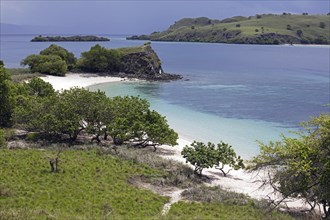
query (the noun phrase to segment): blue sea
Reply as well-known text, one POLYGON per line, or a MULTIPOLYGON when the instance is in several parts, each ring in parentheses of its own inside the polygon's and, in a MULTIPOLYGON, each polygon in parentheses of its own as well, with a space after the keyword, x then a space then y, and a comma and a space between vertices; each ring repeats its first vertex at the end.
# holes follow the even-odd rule
MULTIPOLYGON (((129 95, 139 96, 148 99, 152 108, 158 111, 166 117, 170 125, 185 139, 191 140, 218 142, 222 140, 232 145, 236 152, 246 158, 250 158, 259 152, 257 140, 265 142, 280 140, 281 134, 292 135, 289 131, 297 131, 299 123, 308 120, 310 117, 329 112, 330 94, 330 46, 284 46, 215 44, 207 43, 160 42, 152 42, 152 46, 162 61, 162 65, 165 72, 181 74, 185 79, 172 82, 129 82, 111 83, 92 86, 91 90, 99 89, 106 92, 108 96, 129 95)), ((0 48, 0 59, 4 60, 6 67, 19 67, 21 60, 30 54, 36 53, 52 44, 48 42, 29 42, 35 36, 29 35, 1 35, 0 48)), ((111 36, 111 42, 99 42, 99 44, 108 48, 113 48, 142 45, 145 41, 127 41, 124 36, 111 36)), ((78 58, 81 52, 86 51, 97 43, 91 42, 58 42, 57 44, 75 53, 78 58)))

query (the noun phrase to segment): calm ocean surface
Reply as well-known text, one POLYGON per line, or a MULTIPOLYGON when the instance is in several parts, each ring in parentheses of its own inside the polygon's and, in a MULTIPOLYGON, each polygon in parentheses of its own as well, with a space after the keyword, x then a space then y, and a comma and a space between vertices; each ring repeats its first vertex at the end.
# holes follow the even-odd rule
MULTIPOLYGON (((124 95, 138 95, 149 100, 152 107, 167 117, 170 125, 184 137, 190 140, 210 141, 215 142, 222 140, 231 144, 239 154, 246 158, 253 156, 258 152, 257 140, 265 141, 278 140, 281 133, 288 135, 288 131, 297 129, 299 123, 322 113, 329 112, 329 108, 323 105, 330 103, 329 80, 330 47, 280 46, 237 45, 197 43, 152 42, 152 46, 158 54, 163 63, 163 69, 167 72, 181 74, 185 80, 167 83, 134 82, 103 84, 90 87, 93 91, 99 89, 105 91, 109 96, 124 95)), ((9 35, 1 37, 1 58, 5 63, 7 67, 18 67, 21 60, 29 54, 37 53, 51 44, 47 42, 43 43, 33 43, 28 41, 34 36, 21 36, 9 35)), ((57 44, 73 52, 79 57, 81 52, 89 50, 95 43, 87 42, 61 42, 57 44)), ((100 42, 99 44, 109 48, 140 45, 144 43, 143 41, 126 41, 124 37, 114 36, 110 42, 100 42)))

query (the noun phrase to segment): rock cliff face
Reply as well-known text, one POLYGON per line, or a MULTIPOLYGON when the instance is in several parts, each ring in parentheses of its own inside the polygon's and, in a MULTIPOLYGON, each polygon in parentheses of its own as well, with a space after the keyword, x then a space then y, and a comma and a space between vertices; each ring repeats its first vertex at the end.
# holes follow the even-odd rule
POLYGON ((154 80, 174 80, 182 78, 179 75, 164 73, 163 68, 162 70, 161 62, 155 51, 151 47, 149 44, 146 44, 141 47, 129 48, 123 48, 119 50, 121 54, 120 63, 120 75, 137 78, 141 79, 154 80))

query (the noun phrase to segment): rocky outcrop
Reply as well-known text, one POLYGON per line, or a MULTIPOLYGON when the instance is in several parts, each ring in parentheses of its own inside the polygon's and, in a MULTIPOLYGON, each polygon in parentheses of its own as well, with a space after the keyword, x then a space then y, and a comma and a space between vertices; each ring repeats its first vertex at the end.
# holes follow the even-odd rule
POLYGON ((161 65, 161 62, 155 51, 151 48, 150 44, 147 44, 143 46, 142 45, 141 50, 132 50, 131 52, 127 52, 123 53, 120 59, 120 71, 122 76, 132 77, 141 79, 152 80, 174 80, 181 79, 181 76, 174 74, 169 74, 164 72, 161 65))

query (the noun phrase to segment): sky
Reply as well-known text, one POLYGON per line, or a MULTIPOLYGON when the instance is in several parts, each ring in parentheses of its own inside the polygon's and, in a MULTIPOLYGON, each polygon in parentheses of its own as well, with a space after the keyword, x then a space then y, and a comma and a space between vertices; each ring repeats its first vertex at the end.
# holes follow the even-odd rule
POLYGON ((159 0, 150 0, 146 1, 138 0, 133 1, 123 0, 119 1, 107 0, 33 0, 0 0, 0 23, 35 26, 43 28, 49 32, 55 33, 70 34, 74 33, 85 34, 148 34, 154 31, 161 31, 166 29, 177 20, 186 17, 207 17, 215 19, 222 19, 238 15, 249 16, 257 14, 270 13, 280 14, 284 12, 287 12, 300 14, 304 12, 311 14, 326 14, 330 12, 330 0, 278 0, 274 1, 266 0, 251 1, 247 0, 215 0, 211 1, 203 0, 193 0, 195 1, 183 0, 180 1, 172 0, 163 1, 159 0))

